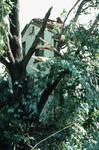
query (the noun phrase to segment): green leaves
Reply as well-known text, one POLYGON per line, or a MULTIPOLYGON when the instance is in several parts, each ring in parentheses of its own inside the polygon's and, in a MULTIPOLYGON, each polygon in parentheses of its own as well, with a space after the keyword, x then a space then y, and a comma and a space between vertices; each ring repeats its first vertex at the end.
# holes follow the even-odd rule
POLYGON ((0 55, 3 55, 6 51, 6 45, 7 47, 6 41, 6 37, 5 33, 7 33, 9 29, 8 30, 9 26, 8 16, 11 11, 12 5, 13 5, 11 1, 9 0, 8 1, 6 0, 7 1, 3 0, 0 2, 0 55))
POLYGON ((11 11, 12 4, 10 0, 8 2, 4 0, 2 0, 0 3, 0 22, 2 22, 5 16, 6 17, 11 11))
MULTIPOLYGON (((98 131, 99 113, 98 108, 99 110, 99 64, 98 59, 99 54, 98 49, 99 49, 98 42, 98 30, 97 25, 90 34, 89 29, 84 26, 79 24, 72 20, 69 24, 64 27, 62 35, 60 35, 62 26, 55 25, 53 32, 55 35, 62 36, 65 37, 62 46, 66 45, 65 46, 65 52, 63 57, 56 56, 42 63, 35 63, 37 68, 37 73, 36 71, 31 75, 27 76, 25 81, 26 87, 25 96, 22 95, 22 101, 14 107, 10 107, 11 103, 12 95, 9 88, 4 82, 0 81, 0 127, 1 129, 0 134, 0 138, 8 142, 9 146, 11 146, 14 144, 18 146, 22 145, 24 147, 24 143, 27 145, 31 144, 30 140, 34 140, 32 145, 42 138, 43 138, 58 128, 59 129, 69 122, 75 122, 74 125, 67 130, 54 137, 48 144, 41 145, 44 150, 47 145, 47 149, 76 150, 87 149, 89 150, 94 148, 98 150, 98 139, 99 135, 98 131), (37 107, 41 97, 43 91, 45 92, 42 101, 42 105, 47 93, 51 94, 47 96, 46 105, 45 103, 41 114, 38 117, 37 107), (49 92, 52 88, 51 84, 54 85, 52 92, 49 92), (60 77, 61 73, 64 73, 64 76, 60 77), (31 135, 36 137, 36 141, 32 136, 31 135), (55 87, 55 80, 57 84, 58 83, 55 87), (61 148, 59 147, 61 144, 61 148), (59 80, 59 82, 56 81, 59 80)), ((0 3, 0 55, 4 55, 6 44, 5 30, 6 32, 8 27, 5 19, 11 10, 12 4, 10 1, 1 0, 0 3)), ((67 12, 64 10, 61 15, 66 16, 67 12)), ((55 40, 62 40, 58 38, 55 40)), ((17 84, 21 87, 21 85, 17 84)))

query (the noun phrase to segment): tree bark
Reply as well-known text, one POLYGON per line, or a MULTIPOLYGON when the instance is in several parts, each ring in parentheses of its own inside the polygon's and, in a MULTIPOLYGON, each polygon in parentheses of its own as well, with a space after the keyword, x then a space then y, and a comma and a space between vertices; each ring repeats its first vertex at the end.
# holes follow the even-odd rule
POLYGON ((9 36, 9 42, 10 48, 12 52, 13 56, 17 62, 20 62, 22 60, 23 56, 22 50, 21 35, 20 26, 19 11, 19 6, 20 8, 19 4, 19 0, 12 0, 13 3, 13 7, 11 13, 9 15, 10 28, 9 31, 10 31, 9 36))
POLYGON ((26 70, 24 70, 23 71, 22 66, 20 63, 16 63, 12 65, 10 70, 10 74, 12 83, 13 97, 13 104, 17 104, 17 103, 21 102, 26 93, 27 89, 26 88, 26 70))
POLYGON ((19 0, 11 0, 13 3, 13 7, 11 13, 9 14, 10 22, 10 31, 12 35, 16 35, 18 38, 19 40, 21 37, 20 26, 19 13, 20 6, 19 5, 19 0))

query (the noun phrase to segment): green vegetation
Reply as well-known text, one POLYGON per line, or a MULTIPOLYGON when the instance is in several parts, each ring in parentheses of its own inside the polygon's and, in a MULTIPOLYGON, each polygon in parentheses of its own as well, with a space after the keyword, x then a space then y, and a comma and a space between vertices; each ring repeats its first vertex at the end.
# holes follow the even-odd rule
MULTIPOLYGON (((90 9, 97 10, 98 8, 98 2, 90 0, 79 0, 67 14, 64 10, 61 16, 64 16, 64 21, 61 28, 57 26, 54 27, 53 32, 58 35, 57 44, 53 52, 57 53, 54 58, 38 64, 38 71, 33 73, 33 75, 29 75, 26 71, 26 67, 30 59, 37 49, 36 48, 39 43, 39 39, 43 33, 52 8, 49 9, 45 16, 43 24, 39 32, 28 53, 23 57, 20 41, 20 35, 21 37, 18 14, 18 0, 15 1, 11 0, 0 0, 0 61, 5 67, 5 73, 0 76, 0 149, 3 150, 69 150, 99 150, 99 78, 99 46, 98 27, 99 13, 92 21, 88 23, 87 27, 81 25, 77 22, 80 15, 84 13, 88 14, 90 9), (70 13, 76 6, 77 10, 74 16, 67 26, 66 22, 70 13), (9 18, 9 27, 6 20, 6 19, 7 15, 9 18), (61 51, 64 46, 66 51, 62 54, 61 51), (11 83, 9 83, 9 76, 11 79, 11 83), (62 38, 64 35, 64 41, 62 38)), ((49 50, 53 49, 53 47, 49 47, 49 50)))

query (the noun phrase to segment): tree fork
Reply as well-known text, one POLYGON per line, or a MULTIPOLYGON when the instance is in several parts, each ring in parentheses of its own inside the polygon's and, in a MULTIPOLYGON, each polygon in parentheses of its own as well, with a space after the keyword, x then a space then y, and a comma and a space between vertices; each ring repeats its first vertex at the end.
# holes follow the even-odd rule
POLYGON ((44 32, 46 27, 47 22, 51 12, 52 8, 53 7, 51 7, 46 14, 44 18, 43 24, 40 30, 36 36, 36 37, 32 45, 27 54, 24 58, 22 62, 23 66, 26 67, 29 61, 33 54, 36 50, 37 45, 39 44, 40 38, 44 32))

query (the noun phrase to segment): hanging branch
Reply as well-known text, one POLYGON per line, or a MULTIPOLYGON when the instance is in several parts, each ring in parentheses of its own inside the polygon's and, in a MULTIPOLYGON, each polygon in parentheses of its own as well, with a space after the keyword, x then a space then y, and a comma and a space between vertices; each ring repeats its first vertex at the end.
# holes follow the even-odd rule
POLYGON ((47 140, 60 133, 69 128, 74 126, 75 124, 75 122, 70 122, 72 123, 68 123, 65 127, 60 130, 59 130, 56 132, 52 134, 40 141, 36 144, 34 145, 36 146, 32 146, 27 143, 28 145, 31 149, 31 150, 35 150, 36 147, 47 140))
POLYGON ((39 116, 42 111, 48 99, 48 98, 50 95, 54 90, 57 86, 58 84, 61 80, 66 74, 69 74, 69 70, 65 70, 61 72, 58 77, 56 77, 55 81, 52 83, 48 83, 47 86, 42 93, 40 97, 40 99, 37 105, 38 114, 39 116))
POLYGON ((23 67, 26 67, 31 57, 36 50, 36 48, 40 40, 38 39, 43 36, 41 35, 43 34, 46 27, 47 22, 51 12, 52 8, 53 7, 51 7, 46 14, 44 19, 43 24, 40 30, 36 36, 36 37, 31 47, 27 53, 27 54, 24 58, 22 62, 23 67))

